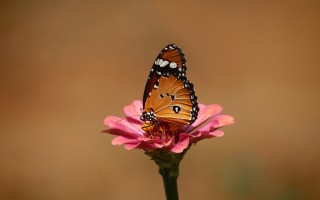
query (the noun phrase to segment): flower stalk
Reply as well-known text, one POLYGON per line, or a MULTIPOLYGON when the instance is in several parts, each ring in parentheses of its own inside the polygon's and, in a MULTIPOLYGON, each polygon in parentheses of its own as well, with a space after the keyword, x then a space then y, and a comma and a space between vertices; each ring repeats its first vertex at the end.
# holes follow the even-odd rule
POLYGON ((178 177, 179 176, 174 173, 171 172, 178 170, 179 172, 179 167, 175 168, 169 168, 159 167, 159 172, 161 175, 162 176, 165 189, 166 196, 167 200, 177 200, 179 199, 177 181, 178 177))
POLYGON ((189 147, 185 149, 182 153, 174 153, 167 151, 163 151, 159 150, 155 151, 146 151, 145 154, 151 157, 152 161, 153 159, 159 167, 159 172, 162 177, 165 189, 166 196, 167 200, 177 200, 179 199, 178 190, 178 186, 177 181, 179 174, 179 165, 185 154, 188 150, 190 146, 189 147))

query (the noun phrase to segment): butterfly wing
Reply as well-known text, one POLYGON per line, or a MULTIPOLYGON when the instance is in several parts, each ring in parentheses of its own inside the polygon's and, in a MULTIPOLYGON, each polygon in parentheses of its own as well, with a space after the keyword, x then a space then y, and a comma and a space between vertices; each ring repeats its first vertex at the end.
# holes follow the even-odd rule
POLYGON ((154 86, 155 85, 156 85, 160 76, 156 74, 157 73, 153 70, 154 68, 153 66, 152 68, 148 78, 145 88, 143 98, 143 108, 145 108, 145 103, 147 99, 148 97, 149 99, 152 90, 154 86))
POLYGON ((168 77, 161 76, 159 79, 158 86, 153 88, 151 91, 150 97, 146 99, 145 108, 145 112, 153 112, 156 117, 157 121, 170 122, 174 122, 184 124, 190 124, 196 119, 197 115, 197 101, 193 88, 192 84, 187 81, 185 81, 178 79, 173 75, 169 75, 168 77))
POLYGON ((151 69, 146 85, 143 97, 143 107, 144 111, 141 117, 142 121, 152 121, 175 122, 185 124, 191 124, 195 121, 199 109, 198 107, 197 98, 194 93, 193 84, 188 81, 186 77, 187 72, 185 55, 178 46, 171 44, 163 49, 159 54, 151 69))

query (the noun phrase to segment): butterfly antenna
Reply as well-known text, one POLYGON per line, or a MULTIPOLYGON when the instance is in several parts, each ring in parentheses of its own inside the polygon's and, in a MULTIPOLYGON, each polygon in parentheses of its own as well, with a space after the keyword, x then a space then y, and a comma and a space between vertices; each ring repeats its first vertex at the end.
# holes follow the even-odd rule
POLYGON ((120 119, 115 122, 115 123, 122 122, 120 121, 131 119, 135 121, 140 121, 135 119, 132 117, 141 116, 139 115, 131 115, 120 119))
POLYGON ((117 124, 123 127, 127 127, 125 128, 132 130, 130 131, 136 132, 136 130, 134 130, 131 128, 125 125, 120 123, 121 121, 126 120, 127 120, 128 123, 132 124, 136 124, 140 122, 140 121, 133 118, 131 117, 137 116, 141 116, 139 115, 134 115, 126 117, 120 119, 113 122, 115 124, 117 124))

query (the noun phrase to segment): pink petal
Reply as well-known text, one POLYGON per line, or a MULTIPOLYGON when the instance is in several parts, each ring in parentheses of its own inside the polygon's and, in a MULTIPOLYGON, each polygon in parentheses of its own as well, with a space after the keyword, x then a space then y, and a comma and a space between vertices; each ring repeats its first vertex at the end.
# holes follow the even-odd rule
POLYGON ((130 139, 120 136, 115 137, 112 141, 112 145, 120 145, 128 143, 138 143, 141 141, 134 139, 130 139))
POLYGON ((191 132, 192 130, 197 128, 197 126, 200 126, 204 124, 210 118, 220 113, 223 109, 220 105, 216 104, 211 104, 206 106, 203 104, 199 104, 199 111, 197 120, 190 126, 187 127, 185 131, 187 132, 191 132))
POLYGON ((121 118, 114 116, 109 116, 105 118, 104 121, 104 125, 105 125, 111 128, 115 128, 116 127, 115 124, 116 121, 120 121, 121 119, 121 118))
POLYGON ((183 152, 183 150, 187 148, 189 144, 189 140, 190 140, 188 136, 185 136, 188 134, 180 134, 179 141, 175 144, 171 150, 171 152, 175 153, 179 153, 183 152))
POLYGON ((108 129, 103 131, 102 132, 102 133, 106 133, 114 135, 121 136, 127 138, 132 138, 130 139, 134 138, 134 139, 139 137, 135 134, 130 132, 126 132, 122 130, 118 129, 108 129))
POLYGON ((129 117, 134 119, 138 121, 140 121, 140 117, 142 113, 142 107, 143 109, 142 101, 140 100, 136 100, 132 102, 133 103, 124 107, 124 113, 129 117))
POLYGON ((166 141, 158 141, 154 142, 154 146, 158 148, 166 147, 170 145, 174 139, 176 137, 172 137, 170 140, 166 141))
POLYGON ((224 131, 220 130, 215 130, 215 131, 208 133, 214 137, 222 137, 224 135, 224 131))
POLYGON ((130 150, 131 150, 138 147, 140 143, 139 141, 139 143, 125 144, 125 149, 130 150))
POLYGON ((171 139, 164 143, 164 146, 169 146, 175 138, 176 137, 172 137, 171 139))
POLYGON ((141 124, 137 124, 130 121, 131 120, 126 118, 122 119, 114 116, 109 116, 104 120, 104 124, 111 128, 112 129, 118 129, 130 134, 134 135, 139 136, 143 135, 143 131, 141 128, 141 124))
POLYGON ((157 143, 152 144, 157 148, 161 148, 165 146, 163 145, 165 144, 157 143))
POLYGON ((222 130, 214 130, 216 131, 208 132, 202 132, 201 136, 197 138, 197 141, 204 139, 215 137, 221 137, 225 134, 224 133, 222 130))
POLYGON ((139 148, 146 150, 151 150, 158 149, 154 146, 155 145, 149 142, 150 141, 145 142, 147 141, 142 141, 142 142, 139 146, 139 148))
POLYGON ((213 128, 219 128, 224 126, 229 125, 234 123, 234 118, 232 116, 228 115, 218 115, 214 117, 213 117, 211 121, 210 121, 205 125, 196 131, 202 132, 205 131, 209 131, 213 128))
POLYGON ((144 136, 141 136, 137 138, 138 140, 146 142, 147 141, 154 140, 144 136))
POLYGON ((130 150, 137 147, 141 142, 141 141, 134 139, 130 139, 120 136, 117 137, 112 140, 112 145, 120 145, 124 144, 125 145, 125 149, 130 150))
POLYGON ((198 118, 193 125, 196 126, 200 124, 209 118, 214 116, 220 113, 223 109, 220 105, 216 104, 210 104, 206 106, 203 104, 199 104, 199 111, 198 118))
POLYGON ((228 115, 219 115, 213 118, 218 122, 218 125, 215 127, 214 128, 222 127, 225 126, 230 125, 235 123, 234 118, 232 116, 228 115))

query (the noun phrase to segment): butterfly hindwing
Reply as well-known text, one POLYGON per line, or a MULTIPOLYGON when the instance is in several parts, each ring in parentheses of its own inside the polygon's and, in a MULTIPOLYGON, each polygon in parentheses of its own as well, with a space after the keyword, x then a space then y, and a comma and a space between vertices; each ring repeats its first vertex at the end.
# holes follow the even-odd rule
POLYGON ((145 104, 145 111, 148 112, 153 111, 158 121, 175 122, 185 124, 189 124, 193 117, 194 117, 191 112, 193 105, 192 101, 190 98, 190 94, 188 85, 186 86, 182 80, 175 77, 173 75, 169 75, 169 77, 163 77, 163 76, 159 78, 159 86, 152 89, 150 97, 147 100, 145 104))

